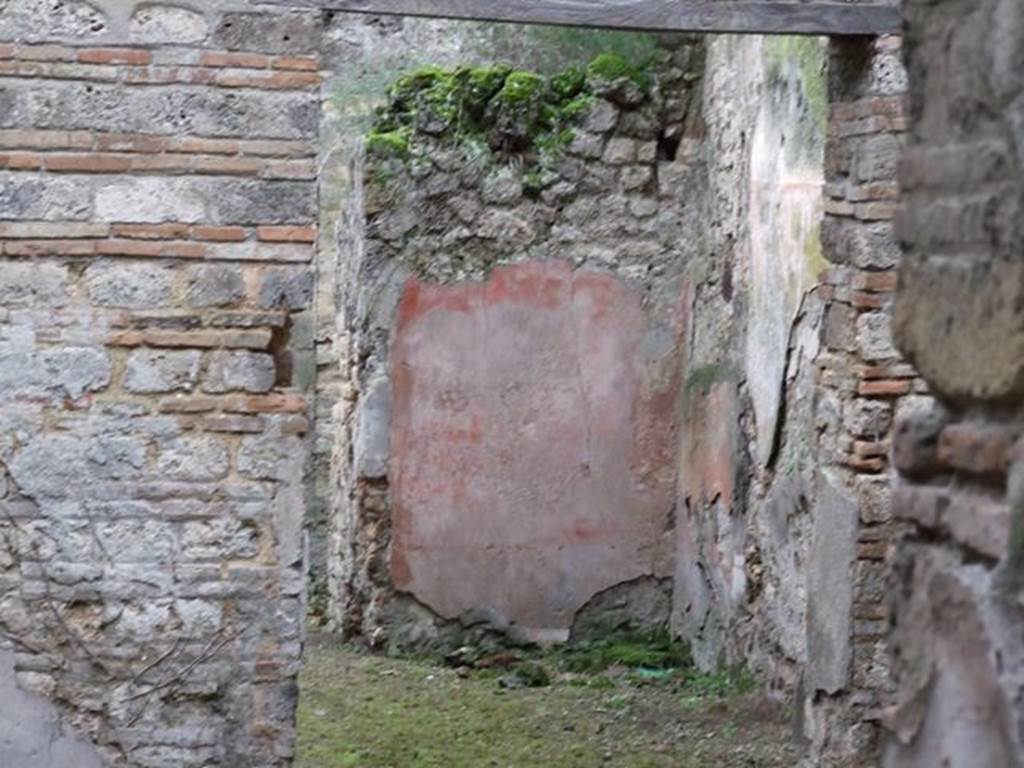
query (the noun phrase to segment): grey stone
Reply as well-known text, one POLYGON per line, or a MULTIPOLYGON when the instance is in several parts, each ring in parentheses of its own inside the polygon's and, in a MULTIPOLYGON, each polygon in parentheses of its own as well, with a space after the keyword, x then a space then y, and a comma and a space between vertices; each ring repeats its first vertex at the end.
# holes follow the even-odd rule
POLYGON ((188 522, 184 525, 182 542, 186 555, 191 559, 201 560, 238 559, 247 559, 257 556, 259 549, 258 529, 253 525, 246 525, 237 520, 221 518, 217 520, 188 522))
POLYGON ((186 287, 185 300, 192 307, 221 307, 233 304, 244 298, 246 290, 245 280, 241 270, 235 265, 221 265, 207 264, 190 267, 186 273, 186 287))
POLYGON ((482 197, 485 203, 498 204, 514 203, 522 197, 523 191, 522 179, 515 173, 507 169, 503 169, 499 172, 489 175, 484 181, 482 187, 482 197))
POLYGON ((641 189, 651 183, 654 177, 653 170, 650 166, 644 165, 634 165, 623 168, 621 175, 621 180, 622 188, 627 191, 633 191, 641 189))
POLYGON ((153 3, 136 8, 130 17, 129 30, 134 38, 147 43, 168 43, 180 45, 199 42, 205 39, 209 32, 209 26, 203 14, 180 6, 153 3))
POLYGON ((195 350, 172 351, 160 350, 137 350, 130 355, 127 362, 124 377, 124 386, 127 391, 139 393, 160 393, 192 389, 197 381, 202 354, 195 350))
MULTIPOLYGON (((1 92, 11 101, 11 115, 18 114, 20 124, 55 130, 88 130, 122 132, 151 132, 154 126, 161 126, 163 132, 214 137, 256 136, 274 139, 312 139, 317 135, 319 104, 307 94, 284 91, 266 91, 240 98, 234 90, 179 85, 172 88, 124 88, 120 86, 79 81, 26 80, 7 84, 1 92)), ((64 220, 88 218, 88 202, 85 195, 74 197, 69 194, 67 200, 74 203, 60 218, 64 220)), ((0 191, 6 191, 9 182, 5 179, 0 185, 0 191)), ((0 213, 9 210, 5 205, 0 205, 0 213)), ((74 185, 67 185, 68 192, 74 192, 74 185)))
POLYGON ((242 351, 219 351, 214 352, 211 356, 203 383, 203 390, 212 393, 220 393, 239 390, 254 393, 268 392, 274 385, 276 372, 274 358, 270 354, 242 351))
POLYGON ((615 137, 610 139, 606 145, 603 156, 603 161, 610 164, 617 165, 626 165, 637 161, 637 142, 628 138, 615 137))
POLYGON ((259 290, 259 305, 263 308, 303 309, 311 305, 314 283, 314 275, 309 269, 281 268, 266 269, 262 275, 259 290))
MULTIPOLYGON (((103 768, 104 763, 92 745, 68 732, 57 709, 41 697, 22 690, 15 680, 15 652, 0 648, 0 698, 5 702, 0 711, 0 764, 14 768, 66 768, 71 765, 80 768, 103 768)), ((11 615, 5 611, 5 618, 11 615)))
POLYGON ((264 434, 243 438, 239 452, 237 466, 239 472, 247 477, 260 480, 289 480, 287 473, 292 459, 303 455, 302 441, 296 437, 286 436, 271 431, 264 434))
POLYGON ((811 549, 812 559, 808 566, 807 641, 808 663, 806 677, 810 692, 822 691, 832 695, 848 685, 852 655, 851 638, 853 569, 856 556, 858 517, 856 502, 838 475, 823 472, 819 479, 813 518, 814 531, 811 549))
POLYGON ((353 463, 358 477, 377 478, 386 476, 389 458, 391 409, 391 390, 389 378, 377 377, 369 383, 357 406, 353 463))
POLYGON ((101 306, 138 309, 143 308, 154 308, 166 305, 171 298, 172 282, 172 270, 166 266, 154 263, 125 264, 112 261, 99 261, 90 265, 85 271, 85 279, 91 301, 95 304, 101 306))
POLYGON ((568 148, 569 153, 586 158, 596 159, 601 157, 603 150, 604 142, 600 135, 582 132, 577 132, 574 136, 568 148))
POLYGON ((57 385, 73 399, 77 399, 87 392, 96 392, 111 383, 111 360, 102 349, 95 349, 87 347, 65 347, 57 349, 47 349, 39 357, 49 386, 57 385))
POLYGON ((317 12, 230 12, 224 14, 214 33, 214 39, 218 45, 231 50, 260 51, 266 53, 289 54, 303 54, 314 53, 319 50, 322 31, 322 23, 317 12))
POLYGON ((594 133, 606 133, 614 128, 619 118, 619 110, 615 105, 605 100, 597 100, 587 115, 584 121, 584 127, 586 131, 594 133))
MULTIPOLYGON (((68 300, 68 272, 65 267, 51 263, 21 262, 5 261, 0 264, 0 302, 7 304, 29 304, 34 307, 52 306, 57 307, 65 305, 68 300)), ((0 210, 2 210, 2 201, 0 201, 0 210)))
POLYGON ((893 414, 891 405, 886 401, 858 399, 849 404, 844 411, 844 425, 850 433, 858 436, 881 437, 887 434, 893 422, 893 414))
POLYGON ((162 448, 157 461, 157 470, 161 477, 168 479, 191 481, 207 481, 221 479, 227 475, 230 463, 226 445, 217 439, 208 437, 182 437, 171 442, 162 448))
POLYGON ((887 312, 871 312, 860 315, 857 319, 856 328, 857 348, 864 359, 870 361, 876 361, 899 357, 899 355, 892 342, 891 317, 887 312))

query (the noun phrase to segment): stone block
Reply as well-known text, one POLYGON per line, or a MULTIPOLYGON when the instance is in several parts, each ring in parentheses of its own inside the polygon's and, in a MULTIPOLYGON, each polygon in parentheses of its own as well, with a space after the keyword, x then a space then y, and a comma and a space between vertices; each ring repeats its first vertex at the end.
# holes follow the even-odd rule
POLYGON ((206 437, 182 437, 174 440, 162 447, 157 462, 157 471, 163 478, 193 482, 217 480, 226 476, 229 469, 229 456, 225 443, 214 438, 206 437))
POLYGON ((67 268, 54 263, 41 263, 5 261, 0 268, 0 305, 27 304, 37 308, 63 306, 68 302, 69 280, 67 268))
POLYGON ((896 358, 900 355, 892 344, 891 317, 887 312, 869 312, 858 316, 856 323, 856 338, 857 348, 864 360, 872 362, 896 358))
POLYGON ((922 478, 943 471, 938 456, 938 437, 950 419, 949 414, 942 406, 929 398, 913 399, 898 410, 896 416, 896 423, 893 434, 893 462, 897 469, 906 476, 912 478, 922 478))
POLYGON ((481 191, 483 202, 491 204, 505 204, 514 203, 520 200, 523 194, 523 187, 522 180, 519 175, 507 169, 489 175, 483 182, 481 191))
POLYGON ((171 299, 172 282, 172 271, 167 266, 159 264, 126 264, 103 260, 92 263, 86 270, 84 276, 91 302, 97 306, 137 309, 162 307, 171 299))
POLYGON ((216 43, 229 50, 258 51, 262 53, 291 54, 318 53, 323 28, 318 13, 308 11, 289 13, 277 12, 230 12, 223 15, 212 36, 216 43))
POLYGON ((182 390, 190 390, 195 386, 198 376, 202 353, 196 350, 139 350, 132 353, 127 360, 123 383, 126 390, 137 393, 164 393, 182 390))
POLYGON ((615 165, 625 165, 633 163, 637 161, 637 153, 638 145, 635 140, 627 138, 616 137, 610 139, 605 148, 603 156, 603 162, 615 165))
POLYGON ((222 393, 232 391, 243 391, 253 393, 266 393, 274 386, 276 371, 273 356, 264 353, 246 352, 215 351, 211 355, 202 388, 207 393, 222 393))
POLYGON ((280 268, 268 268, 261 274, 258 298, 259 306, 264 308, 303 309, 311 305, 314 285, 314 275, 309 269, 280 268))
POLYGON ((185 299, 189 306, 198 307, 225 307, 240 301, 245 296, 246 288, 244 277, 240 268, 236 265, 225 265, 205 264, 190 267, 186 273, 185 299))
POLYGON ((386 476, 389 458, 391 410, 391 391, 389 379, 378 377, 369 383, 357 406, 356 425, 354 437, 353 462, 357 476, 365 478, 378 478, 386 476))
POLYGON ((111 365, 108 355, 101 349, 80 347, 45 349, 39 357, 49 386, 59 386, 71 399, 77 399, 87 392, 102 390, 110 383, 111 373, 111 365))
POLYGON ((859 399, 849 403, 844 410, 844 427, 853 435, 861 437, 881 437, 887 434, 893 419, 893 410, 890 403, 884 401, 859 399))
POLYGON ((129 23, 129 31, 134 39, 147 43, 183 45, 203 41, 209 33, 209 26, 203 14, 186 8, 169 4, 153 3, 136 8, 132 14, 129 23))
MULTIPOLYGON (((318 134, 319 102, 307 93, 280 91, 249 92, 243 99, 230 90, 183 85, 176 85, 133 88, 74 80, 23 80, 3 85, 11 111, 0 112, 0 128, 6 116, 18 114, 20 125, 31 125, 38 129, 66 130, 90 130, 121 133, 150 133, 157 126, 174 126, 178 132, 213 138, 218 137, 258 136, 267 139, 313 139, 318 134)), ((64 216, 58 219, 80 218, 64 216)))

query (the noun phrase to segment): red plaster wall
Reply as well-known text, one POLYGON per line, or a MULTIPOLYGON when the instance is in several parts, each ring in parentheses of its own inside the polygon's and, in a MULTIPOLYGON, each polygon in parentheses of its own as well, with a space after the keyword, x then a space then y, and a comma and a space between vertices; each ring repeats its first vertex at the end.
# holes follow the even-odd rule
POLYGON ((392 577, 395 585, 450 618, 472 609, 489 609, 539 640, 564 637, 577 610, 601 590, 645 575, 668 575, 674 484, 674 421, 679 366, 662 355, 679 355, 679 345, 655 344, 638 292, 612 274, 574 269, 564 261, 545 261, 498 267, 487 282, 442 286, 411 279, 405 288, 392 340, 393 387, 391 485, 393 518, 392 577))

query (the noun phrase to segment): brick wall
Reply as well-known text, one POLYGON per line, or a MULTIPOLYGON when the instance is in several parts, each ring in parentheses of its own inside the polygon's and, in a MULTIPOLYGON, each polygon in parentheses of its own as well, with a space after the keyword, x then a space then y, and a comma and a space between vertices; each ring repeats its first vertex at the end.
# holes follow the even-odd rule
POLYGON ((895 318, 895 339, 939 396, 939 404, 899 419, 892 455, 901 475, 893 500, 894 514, 908 529, 898 548, 891 579, 893 669, 897 688, 896 704, 887 712, 886 766, 1017 766, 1024 761, 1022 742, 1024 671, 1020 524, 1024 509, 1021 443, 1024 358, 1024 217, 1024 6, 1008 0, 935 3, 912 0, 904 7, 909 29, 907 58, 911 79, 911 134, 901 174, 905 197, 897 228, 907 254, 900 275, 895 318))
MULTIPOLYGON (((0 8, 0 135, 0 666, 13 666, 12 678, 0 673, 0 698, 38 694, 58 707, 53 716, 93 742, 100 764, 148 766, 278 766, 290 762, 303 618, 303 479, 309 409, 303 393, 314 383, 312 306, 319 106, 318 20, 316 15, 252 12, 243 4, 215 3, 202 12, 161 5, 61 3, 57 9, 22 0, 0 8)), ((0 765, 61 765, 60 740, 19 741, 18 728, 0 718, 0 765)))
POLYGON ((809 613, 826 615, 835 608, 821 588, 837 577, 848 584, 844 619, 832 625, 833 634, 809 639, 810 672, 805 679, 806 718, 804 729, 814 755, 825 763, 857 755, 858 764, 877 764, 879 719, 891 696, 885 641, 888 615, 885 565, 891 543, 901 531, 891 515, 891 438, 894 419, 903 412, 928 407, 928 388, 892 344, 892 303, 901 256, 892 223, 899 194, 897 168, 906 133, 906 74, 900 57, 902 38, 895 36, 876 39, 831 40, 829 69, 830 114, 826 152, 826 214, 822 234, 824 255, 833 265, 823 278, 824 321, 815 396, 820 459, 834 478, 836 494, 820 500, 822 518, 842 523, 817 529, 815 547, 830 550, 837 558, 809 581, 809 613))

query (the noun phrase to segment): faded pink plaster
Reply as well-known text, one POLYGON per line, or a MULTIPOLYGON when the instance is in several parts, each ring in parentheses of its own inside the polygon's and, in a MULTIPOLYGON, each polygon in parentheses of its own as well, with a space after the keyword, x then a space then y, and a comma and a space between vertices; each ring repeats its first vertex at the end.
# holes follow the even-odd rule
POLYGON ((394 403, 391 431, 392 577, 396 588, 411 593, 445 617, 455 617, 471 609, 490 610, 534 637, 553 639, 566 634, 577 610, 599 591, 645 575, 668 576, 674 494, 675 406, 679 386, 677 361, 655 355, 639 293, 613 274, 572 268, 566 261, 544 261, 497 267, 487 282, 442 286, 411 279, 405 287, 392 340, 394 403))

